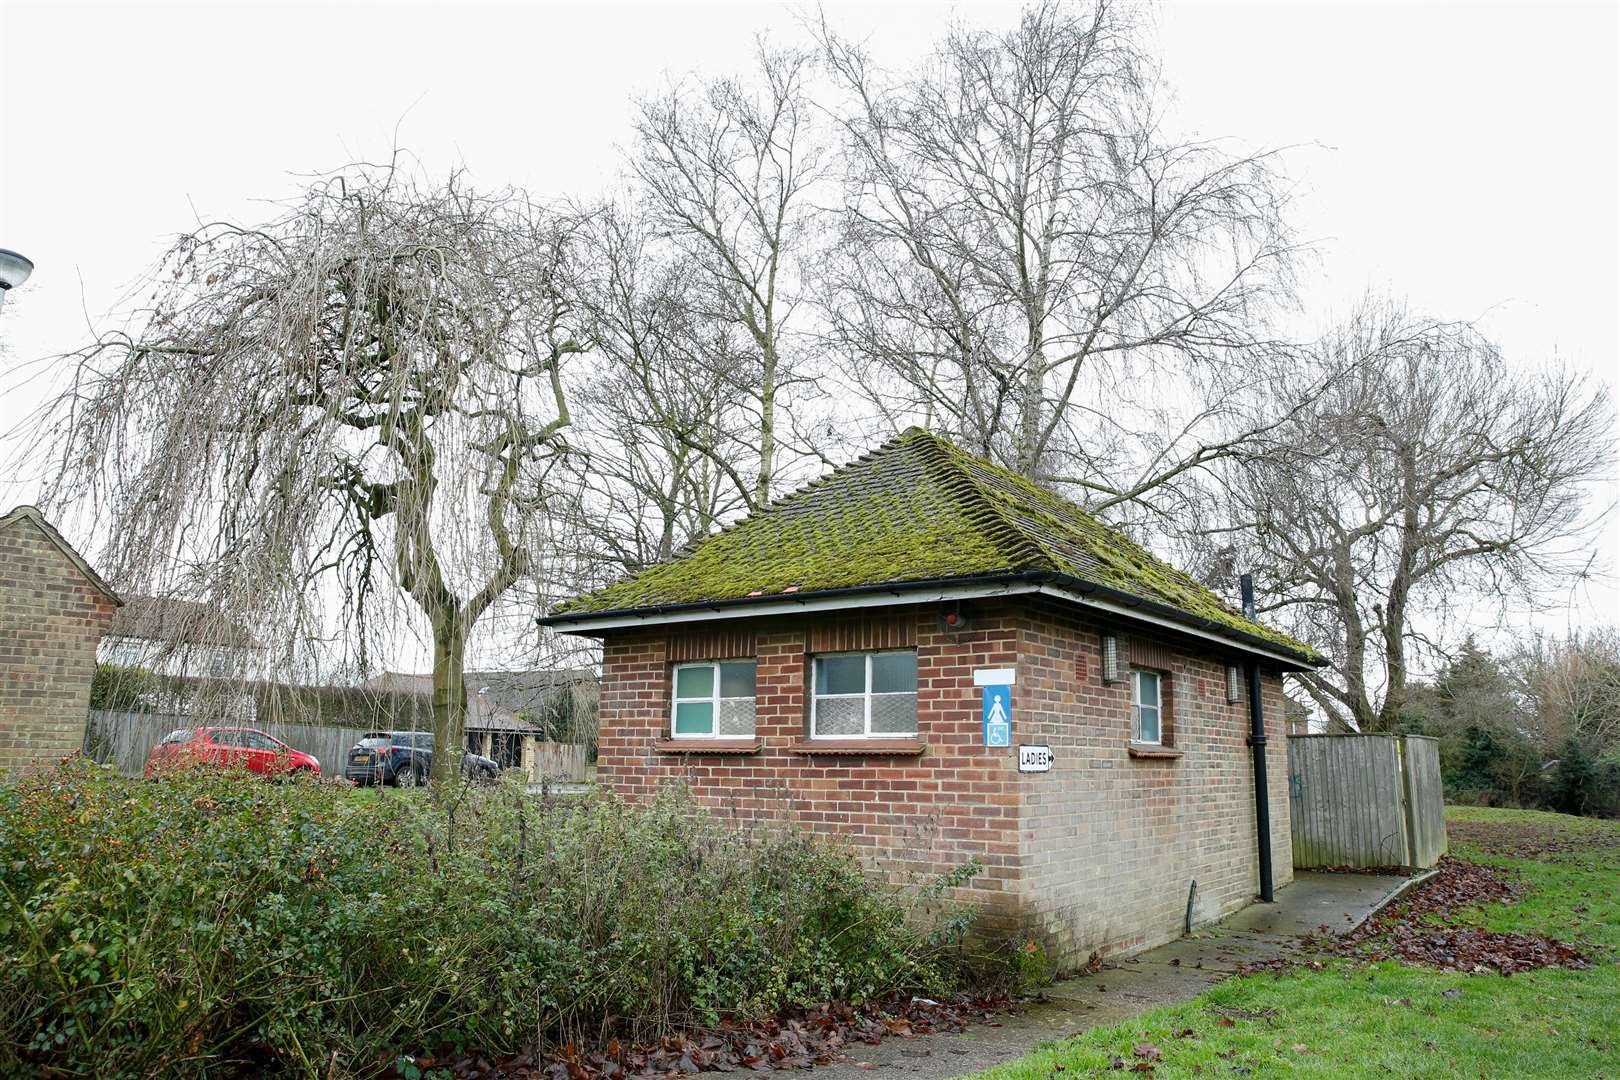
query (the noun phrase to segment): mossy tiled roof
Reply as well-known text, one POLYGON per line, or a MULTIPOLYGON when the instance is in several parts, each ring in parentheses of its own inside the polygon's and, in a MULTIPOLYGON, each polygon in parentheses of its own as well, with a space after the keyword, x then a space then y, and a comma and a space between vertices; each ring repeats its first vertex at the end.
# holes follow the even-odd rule
POLYGON ((1204 586, 1105 525, 1076 505, 929 432, 914 427, 888 443, 693 546, 680 556, 560 606, 552 617, 564 620, 628 610, 688 605, 957 578, 1046 573, 1108 588, 1174 610, 1196 625, 1207 622, 1262 639, 1311 661, 1317 656, 1308 646, 1242 616, 1204 586))

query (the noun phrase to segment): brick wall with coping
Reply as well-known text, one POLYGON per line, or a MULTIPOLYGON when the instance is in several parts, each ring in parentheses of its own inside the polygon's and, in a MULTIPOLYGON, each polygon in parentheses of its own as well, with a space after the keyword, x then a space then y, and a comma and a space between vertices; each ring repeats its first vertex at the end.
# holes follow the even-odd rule
POLYGON ((116 610, 116 602, 88 579, 34 521, 24 518, 0 527, 0 772, 46 766, 82 748, 96 649, 116 610))
MULTIPOLYGON (((966 630, 946 632, 937 605, 824 616, 749 618, 610 633, 604 639, 598 779, 631 798, 648 798, 664 783, 684 782, 699 802, 740 823, 789 822, 838 835, 856 847, 871 868, 899 881, 924 881, 976 857, 985 869, 958 897, 979 907, 986 931, 1035 930, 1062 963, 1081 963, 1092 951, 1129 952, 1173 937, 1181 931, 1189 878, 1198 878, 1200 922, 1239 907, 1257 892, 1247 702, 1225 703, 1225 654, 1167 637, 1132 634, 1122 639, 1138 661, 1167 670, 1167 736, 1181 758, 1131 758, 1128 683, 1103 684, 1098 665, 1100 624, 1052 602, 1010 599, 974 603, 966 630), (918 656, 918 754, 806 753, 810 659, 818 653, 915 646, 918 656), (744 752, 702 753, 702 739, 678 746, 669 738, 673 663, 756 658, 756 742, 744 752), (1015 667, 1013 748, 984 747, 980 690, 972 681, 975 668, 1015 667), (1057 759, 1049 774, 1018 774, 1016 744, 1050 743, 1057 759)), ((1291 879, 1280 677, 1265 676, 1271 771, 1274 862, 1278 885, 1291 879)))

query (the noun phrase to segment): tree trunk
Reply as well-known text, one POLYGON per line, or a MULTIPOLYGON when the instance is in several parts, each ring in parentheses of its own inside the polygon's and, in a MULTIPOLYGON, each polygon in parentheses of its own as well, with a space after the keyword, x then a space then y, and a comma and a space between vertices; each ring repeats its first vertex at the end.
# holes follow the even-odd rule
POLYGON ((1378 714, 1375 730, 1389 733, 1397 728, 1408 694, 1408 668, 1405 646, 1405 630, 1407 583, 1403 582, 1399 587, 1393 590, 1389 605, 1383 612, 1384 620, 1383 633, 1385 645, 1386 686, 1383 702, 1378 714))
POLYGON ((1366 660, 1368 637, 1356 600, 1354 564, 1350 548, 1342 542, 1334 548, 1333 575, 1333 593, 1343 630, 1345 657, 1343 674, 1345 683, 1344 699, 1349 712, 1349 719, 1357 731, 1367 732, 1373 730, 1377 715, 1368 692, 1366 677, 1366 660))
MULTIPOLYGON (((1021 387, 1019 407, 1019 426, 1014 456, 1015 470, 1032 480, 1038 476, 1041 457, 1041 435, 1043 418, 1045 357, 1043 349, 1035 348, 1021 387)), ((1032 335, 1039 325, 1031 320, 1032 335)))
POLYGON ((768 341, 763 348, 763 363, 760 393, 759 470, 756 481, 753 500, 756 509, 762 509, 769 503, 774 479, 774 460, 776 447, 774 413, 778 364, 774 341, 768 341))
POLYGON ((464 661, 469 627, 453 613, 434 619, 434 647, 432 705, 434 744, 431 780, 440 787, 458 781, 461 762, 465 752, 465 721, 467 702, 464 675, 464 661))
POLYGON ((1367 642, 1365 633, 1358 617, 1346 620, 1345 634, 1346 660, 1344 674, 1346 694, 1352 721, 1358 731, 1369 732, 1375 729, 1377 715, 1368 692, 1365 673, 1367 642))
POLYGON ((1419 550, 1421 525, 1419 518, 1420 495, 1415 452, 1411 446, 1402 444, 1397 449, 1401 470, 1403 503, 1399 537, 1400 541, 1399 557, 1391 580, 1386 604, 1382 611, 1386 671, 1387 675, 1385 695, 1378 719, 1378 731, 1393 731, 1397 726, 1407 695, 1408 668, 1405 645, 1405 630, 1409 598, 1413 585, 1419 550))

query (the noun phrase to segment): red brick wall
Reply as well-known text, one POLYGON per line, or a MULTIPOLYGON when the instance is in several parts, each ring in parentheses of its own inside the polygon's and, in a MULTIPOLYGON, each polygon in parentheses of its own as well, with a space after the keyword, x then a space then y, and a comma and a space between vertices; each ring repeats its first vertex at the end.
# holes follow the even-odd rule
POLYGON ((0 530, 0 772, 49 764, 82 748, 96 648, 115 611, 114 601, 90 582, 43 531, 30 519, 16 519, 0 530))
MULTIPOLYGON (((857 847, 873 868, 897 880, 924 880, 976 857, 986 869, 960 896, 984 909, 987 929, 1035 928, 1064 961, 1079 962, 1095 948, 1135 949, 1179 934, 1190 875, 1200 880, 1199 918, 1209 919, 1241 905, 1257 891, 1246 703, 1225 704, 1224 658, 1173 640, 1137 635, 1127 642, 1141 661, 1170 671, 1165 697, 1178 760, 1148 760, 1129 757, 1128 685, 1100 682, 1097 625, 1050 601, 981 601, 968 609, 968 629, 945 633, 935 605, 862 616, 757 618, 611 634, 604 641, 598 778, 633 798, 648 798, 662 783, 685 782, 699 801, 741 822, 791 822, 837 834, 857 847), (913 646, 918 654, 920 756, 809 755, 797 748, 807 731, 809 658, 815 653, 913 646), (749 641, 757 654, 756 749, 750 753, 674 753, 658 748, 668 738, 672 662, 745 656, 749 641), (1013 749, 983 747, 981 697, 972 672, 985 667, 1015 667, 1013 749), (1015 747, 1019 742, 1052 744, 1058 759, 1050 774, 1018 774, 1015 747)), ((1272 822, 1278 884, 1291 879, 1280 679, 1266 677, 1268 719, 1276 725, 1272 754, 1272 822)))
POLYGON ((869 865, 897 880, 922 882, 977 856, 985 869, 962 895, 985 908, 992 925, 1016 920, 1014 878, 1017 859, 1018 778, 1006 765, 1006 751, 983 748, 979 697, 971 679, 974 667, 1013 665, 1016 618, 1011 608, 984 611, 967 632, 944 634, 935 611, 912 609, 867 617, 738 620, 753 633, 757 651, 756 732, 760 745, 754 754, 671 754, 654 748, 669 730, 671 658, 698 659, 684 639, 714 633, 713 628, 612 635, 604 641, 598 779, 633 797, 647 797, 664 782, 685 781, 699 800, 740 821, 789 821, 840 835, 861 850, 869 865), (826 652, 905 647, 914 643, 918 651, 918 732, 926 751, 920 757, 865 754, 811 755, 796 751, 807 731, 810 650, 826 652))
MULTIPOLYGON (((1181 934, 1191 880, 1199 882, 1194 922, 1210 921, 1248 903, 1259 891, 1247 698, 1227 704, 1225 666, 1239 659, 1178 638, 1101 624, 1050 601, 1031 606, 1021 632, 1016 740, 1051 744, 1056 761, 1052 772, 1027 776, 1022 805, 1022 891, 1056 955, 1081 961, 1093 951, 1132 951, 1181 934), (1180 758, 1132 757, 1129 681, 1104 684, 1100 674, 1100 635, 1106 627, 1119 636, 1121 667, 1133 662, 1165 671, 1166 734, 1180 758)), ((1274 884, 1292 881, 1281 676, 1263 671, 1274 884)))

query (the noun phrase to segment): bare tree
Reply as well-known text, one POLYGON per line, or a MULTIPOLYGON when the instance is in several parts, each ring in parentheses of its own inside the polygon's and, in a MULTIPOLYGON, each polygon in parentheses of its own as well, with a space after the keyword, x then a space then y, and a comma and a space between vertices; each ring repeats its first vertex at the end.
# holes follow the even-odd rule
POLYGON ((203 597, 263 635, 334 596, 341 620, 364 644, 369 623, 407 596, 431 626, 436 779, 459 764, 466 702, 462 671, 469 637, 481 616, 545 556, 547 517, 570 420, 563 367, 581 347, 573 328, 572 222, 511 189, 480 194, 455 175, 442 184, 416 180, 399 168, 360 165, 315 180, 281 215, 258 227, 210 223, 178 239, 153 275, 151 301, 122 329, 77 352, 74 385, 56 405, 53 441, 61 468, 52 499, 93 504, 102 516, 106 541, 101 560, 116 581, 203 597))
POLYGON ((707 433, 682 432, 682 444, 703 455, 733 483, 749 511, 768 503, 783 462, 779 413, 787 393, 807 387, 792 330, 803 260, 815 234, 817 212, 807 196, 822 173, 805 85, 810 56, 802 51, 772 49, 760 42, 753 76, 679 85, 640 103, 636 147, 631 163, 649 217, 679 253, 693 320, 706 325, 704 335, 688 342, 690 364, 704 366, 726 386, 726 414, 747 416, 747 438, 727 421, 707 433))
POLYGON ((973 448, 1039 481, 1074 484, 1098 508, 1133 500, 1235 451, 1250 429, 1239 414, 1270 310, 1290 293, 1292 244, 1283 216, 1285 197, 1271 155, 1232 155, 1213 143, 1167 138, 1155 112, 1155 75, 1138 20, 1122 5, 1102 0, 1092 4, 1045 2, 1025 10, 1017 27, 1001 34, 956 27, 913 74, 897 78, 879 70, 862 49, 820 26, 824 59, 849 97, 840 114, 848 165, 842 227, 824 292, 831 339, 866 395, 895 426, 918 419, 953 432, 973 448))
POLYGON ((1620 751, 1620 631, 1608 626, 1560 638, 1537 636, 1516 641, 1502 663, 1527 703, 1525 728, 1549 757, 1556 755, 1568 739, 1574 738, 1602 753, 1620 751))
POLYGON ((1536 601, 1590 566, 1581 542, 1588 525, 1587 486, 1604 472, 1612 451, 1610 403, 1606 391, 1553 366, 1528 374, 1507 366, 1496 348, 1471 326, 1418 320, 1394 303, 1370 302, 1277 381, 1272 390, 1279 419, 1264 451, 1229 462, 1221 491, 1204 510, 1204 538, 1224 546, 1224 563, 1249 565, 1271 588, 1264 610, 1308 640, 1327 645, 1332 668, 1299 676, 1304 687, 1331 719, 1363 731, 1392 729, 1404 701, 1416 650, 1439 651, 1448 632, 1474 606, 1536 601))
POLYGON ((582 486, 596 500, 590 550, 582 553, 591 572, 622 576, 664 559, 744 506, 749 487, 718 455, 723 448, 749 445, 751 424, 731 406, 735 384, 728 366, 705 360, 727 353, 729 328, 702 316, 705 285, 695 282, 680 251, 663 242, 658 229, 633 207, 616 205, 593 210, 582 234, 587 267, 581 293, 599 369, 578 396, 582 486))

